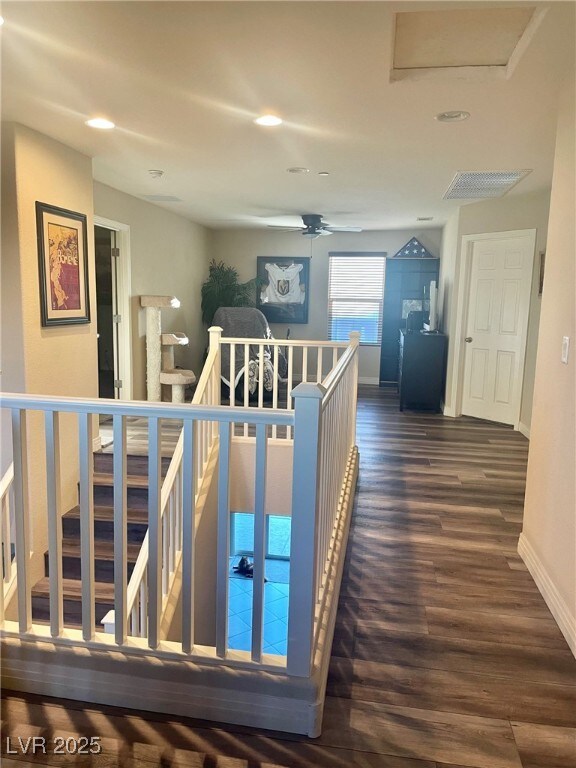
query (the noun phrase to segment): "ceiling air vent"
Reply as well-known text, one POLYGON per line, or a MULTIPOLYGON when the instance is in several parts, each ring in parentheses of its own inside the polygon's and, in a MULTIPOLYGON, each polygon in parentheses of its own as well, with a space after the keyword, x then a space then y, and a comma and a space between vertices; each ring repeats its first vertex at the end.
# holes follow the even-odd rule
POLYGON ((478 172, 473 171, 457 172, 449 187, 444 195, 444 199, 473 199, 501 197, 531 172, 531 169, 523 170, 494 171, 478 172))

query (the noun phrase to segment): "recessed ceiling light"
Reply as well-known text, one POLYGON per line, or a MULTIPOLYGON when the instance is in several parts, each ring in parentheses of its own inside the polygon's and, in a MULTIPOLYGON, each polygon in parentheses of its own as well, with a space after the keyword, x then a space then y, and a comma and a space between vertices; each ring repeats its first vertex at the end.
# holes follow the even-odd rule
POLYGON ((309 173, 309 169, 304 167, 291 167, 287 169, 287 172, 294 174, 300 174, 309 173))
POLYGON ((440 113, 434 117, 438 122, 457 122, 465 120, 470 117, 470 113, 466 111, 462 110, 457 110, 453 111, 449 111, 440 113))
POLYGON ((89 120, 85 123, 87 126, 103 130, 109 130, 115 127, 114 123, 106 119, 101 117, 97 117, 89 120))
POLYGON ((331 175, 326 171, 320 171, 322 172, 318 172, 318 175, 323 177, 331 175))
POLYGON ((260 126, 273 127, 281 125, 284 121, 279 117, 272 114, 265 114, 255 119, 254 122, 260 126))
POLYGON ((4 23, 4 19, 1 15, 0 17, 0 25, 1 27, 4 23))

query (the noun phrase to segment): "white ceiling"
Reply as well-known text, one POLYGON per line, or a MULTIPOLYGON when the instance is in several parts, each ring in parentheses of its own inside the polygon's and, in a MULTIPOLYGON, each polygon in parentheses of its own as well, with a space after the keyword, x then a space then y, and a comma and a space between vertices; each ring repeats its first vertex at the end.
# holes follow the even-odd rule
POLYGON ((330 223, 379 229, 415 226, 418 216, 434 216, 432 226, 441 226, 460 202, 441 199, 457 170, 534 169, 509 195, 519 195, 551 184, 557 89, 567 67, 574 66, 573 2, 552 4, 509 79, 459 78, 390 82, 396 11, 502 7, 502 3, 343 2, 2 2, 2 118, 23 123, 93 157, 95 179, 133 195, 170 195, 181 199, 163 206, 213 228, 283 224, 285 214, 322 213, 330 223), (86 128, 84 121, 95 114, 108 116, 119 127, 110 133, 86 128), (274 129, 255 126, 252 119, 266 110, 282 115, 286 123, 274 129), (440 124, 433 116, 447 110, 468 110, 472 118, 462 123, 440 124), (285 171, 290 166, 307 166, 311 173, 293 176, 285 171), (166 171, 161 180, 151 179, 148 168, 166 171))

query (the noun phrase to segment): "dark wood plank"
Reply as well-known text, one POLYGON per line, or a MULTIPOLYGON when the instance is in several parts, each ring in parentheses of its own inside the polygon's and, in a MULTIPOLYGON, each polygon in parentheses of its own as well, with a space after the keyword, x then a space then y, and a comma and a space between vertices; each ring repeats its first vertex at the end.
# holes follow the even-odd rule
MULTIPOLYGON (((108 763, 88 763, 101 768, 117 764, 123 768, 314 768, 574 768, 574 729, 576 717, 576 663, 516 550, 521 525, 528 441, 510 428, 466 417, 451 420, 440 415, 399 411, 394 391, 362 386, 358 402, 358 438, 361 465, 334 640, 322 737, 312 741, 303 737, 87 704, 4 692, 3 734, 21 734, 23 723, 42 733, 99 734, 108 741, 108 763)), ((145 454, 147 434, 137 422, 130 443, 145 454)), ((109 525, 109 514, 97 512, 101 525, 109 525)), ((134 475, 144 475, 142 461, 133 466, 134 475)), ((174 444, 176 428, 165 432, 174 444)), ((97 470, 109 471, 105 462, 97 470)))
POLYGON ((527 724, 523 722, 513 722, 512 727, 514 736, 521 758, 523 768, 573 768, 576 764, 576 729, 527 724))

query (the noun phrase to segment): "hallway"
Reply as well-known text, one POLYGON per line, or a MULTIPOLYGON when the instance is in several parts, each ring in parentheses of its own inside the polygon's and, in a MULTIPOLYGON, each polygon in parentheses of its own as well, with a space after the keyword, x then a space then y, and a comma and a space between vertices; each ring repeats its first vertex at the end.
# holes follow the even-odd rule
MULTIPOLYGON (((398 412, 396 395, 376 387, 360 386, 358 406, 359 483, 347 555, 329 677, 322 736, 314 741, 301 737, 99 706, 4 692, 2 753, 6 751, 6 736, 101 736, 103 755, 82 758, 82 766, 213 768, 465 768, 572 768, 576 762, 576 662, 516 551, 521 524, 528 441, 510 428, 466 418, 455 420, 436 415, 398 412)), ((32 764, 79 765, 79 758, 36 755, 32 764)), ((18 755, 13 764, 33 758, 18 755)))

